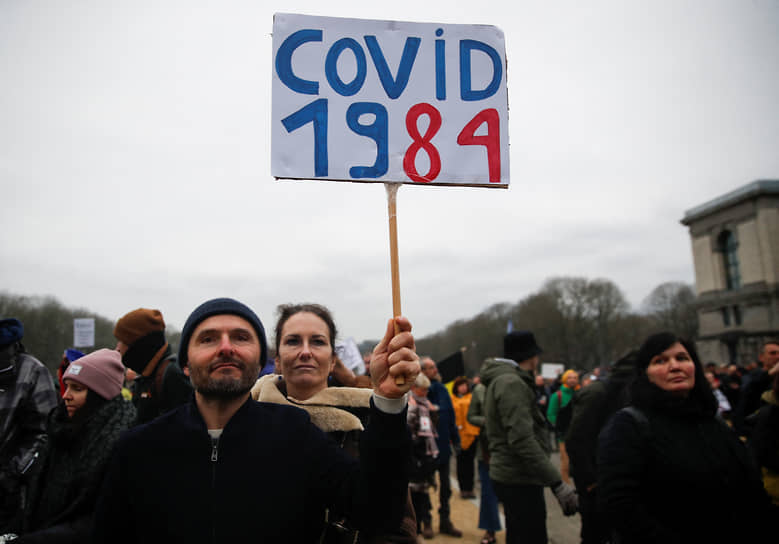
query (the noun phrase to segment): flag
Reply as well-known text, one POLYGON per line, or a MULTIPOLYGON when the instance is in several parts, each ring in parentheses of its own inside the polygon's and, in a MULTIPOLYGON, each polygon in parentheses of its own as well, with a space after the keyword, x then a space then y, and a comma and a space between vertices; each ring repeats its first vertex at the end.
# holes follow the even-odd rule
POLYGON ((438 362, 437 365, 438 370, 441 377, 441 382, 445 384, 452 381, 458 377, 465 375, 464 362, 462 351, 459 351, 438 362))

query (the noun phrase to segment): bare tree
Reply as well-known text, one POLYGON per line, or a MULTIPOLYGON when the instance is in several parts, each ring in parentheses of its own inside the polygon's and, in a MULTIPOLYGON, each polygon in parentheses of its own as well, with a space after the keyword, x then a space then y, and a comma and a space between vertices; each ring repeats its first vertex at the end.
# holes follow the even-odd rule
POLYGON ((692 286, 681 282, 666 282, 656 286, 644 300, 642 304, 643 309, 649 316, 655 329, 660 330, 667 330, 675 333, 682 337, 692 340, 696 338, 698 333, 698 317, 695 303, 696 297, 692 286))

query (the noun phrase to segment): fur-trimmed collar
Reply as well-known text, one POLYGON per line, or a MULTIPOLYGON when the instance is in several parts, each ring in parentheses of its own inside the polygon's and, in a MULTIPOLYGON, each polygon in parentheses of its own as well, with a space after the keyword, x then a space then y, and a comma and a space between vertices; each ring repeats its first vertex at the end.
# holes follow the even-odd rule
POLYGON ((283 384, 283 377, 275 374, 269 374, 258 379, 251 391, 252 398, 261 402, 267 402, 295 406, 308 412, 313 423, 324 432, 364 430, 363 426, 358 417, 341 407, 348 408, 369 408, 372 389, 346 387, 338 387, 326 388, 308 399, 300 401, 291 397, 286 397, 279 388, 279 384, 283 384))

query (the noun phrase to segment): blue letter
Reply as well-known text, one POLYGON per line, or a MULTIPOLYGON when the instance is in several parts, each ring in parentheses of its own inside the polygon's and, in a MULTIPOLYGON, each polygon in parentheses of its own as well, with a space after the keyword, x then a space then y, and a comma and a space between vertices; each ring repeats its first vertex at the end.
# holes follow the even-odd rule
MULTIPOLYGON (((446 100, 445 60, 445 42, 442 38, 438 40, 435 40, 435 54, 436 76, 436 98, 439 100, 446 100)), ((435 35, 440 37, 443 33, 443 29, 438 28, 435 35)))
POLYGON ((327 55, 325 65, 325 73, 330 86, 339 94, 343 96, 350 96, 356 94, 363 85, 367 72, 365 55, 360 46, 353 38, 342 38, 334 43, 331 47, 327 55), (357 65, 357 73, 352 82, 347 85, 339 77, 337 71, 337 62, 341 52, 347 48, 353 51, 357 65))
POLYGON ((355 178, 379 178, 388 171, 388 114, 386 108, 378 103, 358 102, 351 104, 346 113, 346 119, 348 127, 355 133, 371 138, 376 142, 377 150, 376 160, 373 166, 357 166, 350 168, 350 177, 355 178), (365 125, 359 123, 359 117, 364 114, 374 114, 376 119, 370 124, 365 125))
POLYGON ((327 112, 328 103, 327 99, 320 98, 312 102, 285 118, 281 121, 288 133, 301 127, 310 122, 312 122, 314 130, 314 168, 316 177, 324 177, 328 175, 327 125, 328 110, 327 112))
POLYGON ((411 37, 407 38, 399 66, 398 71, 397 78, 393 78, 383 54, 375 36, 364 36, 365 40, 381 81, 383 87, 389 98, 396 99, 401 95, 408 83, 411 71, 421 40, 420 38, 415 38, 411 37))
POLYGON ((486 99, 493 95, 497 92, 502 76, 502 65, 500 57, 497 51, 485 43, 473 40, 461 40, 460 45, 460 70, 461 98, 466 101, 473 101, 486 99), (493 65, 493 78, 487 88, 481 91, 475 91, 471 89, 471 51, 475 49, 485 52, 491 58, 493 65))
POLYGON ((306 80, 299 78, 293 74, 291 57, 295 49, 304 43, 314 41, 322 41, 322 30, 308 29, 304 29, 291 34, 280 46, 276 56, 276 70, 280 79, 287 87, 296 92, 303 94, 318 94, 318 82, 306 80))

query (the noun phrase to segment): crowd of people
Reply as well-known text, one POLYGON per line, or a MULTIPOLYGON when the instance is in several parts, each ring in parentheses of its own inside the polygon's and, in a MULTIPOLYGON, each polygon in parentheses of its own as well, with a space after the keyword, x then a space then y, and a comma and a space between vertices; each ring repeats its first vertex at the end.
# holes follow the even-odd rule
POLYGON ((565 516, 580 515, 582 544, 751 541, 770 533, 779 510, 779 340, 768 340, 760 347, 756 364, 743 367, 702 363, 692 343, 671 333, 654 334, 615 363, 586 371, 568 369, 551 378, 540 373, 542 350, 531 331, 512 331, 503 337, 503 354, 485 360, 476 374, 443 383, 434 359, 417 355, 410 322, 401 316, 389 320, 380 343, 366 358, 367 375, 357 375, 336 356, 337 323, 327 308, 317 304, 279 305, 272 344, 255 312, 237 299, 222 298, 203 302, 186 319, 177 351, 166 340, 164 319, 158 310, 139 308, 119 318, 113 331, 117 344, 87 353, 65 348, 55 376, 23 347, 24 324, 11 317, 0 322, 0 542, 36 543, 117 542, 227 542, 248 540, 335 543, 413 543, 434 537, 433 508, 438 503, 438 533, 455 539, 464 536, 452 518, 452 500, 477 500, 481 544, 496 543, 505 516, 505 543, 548 543, 545 489, 551 490, 565 516))

